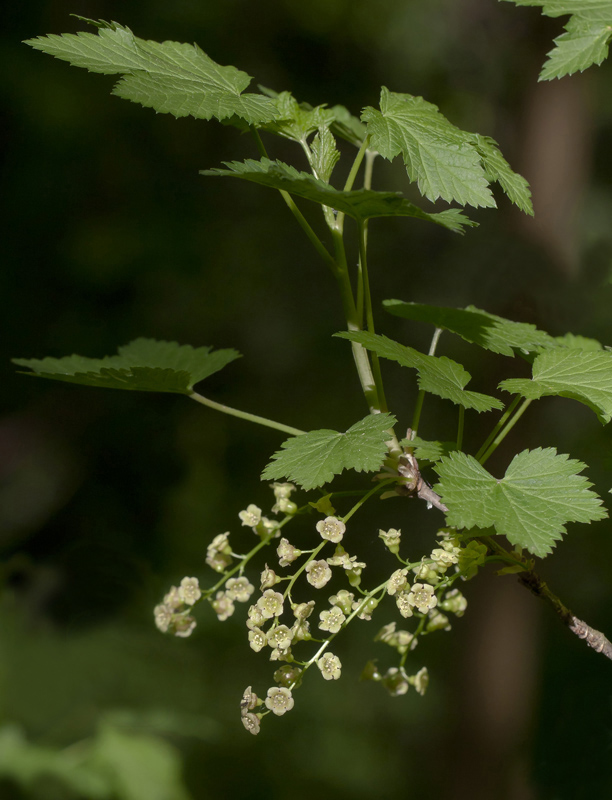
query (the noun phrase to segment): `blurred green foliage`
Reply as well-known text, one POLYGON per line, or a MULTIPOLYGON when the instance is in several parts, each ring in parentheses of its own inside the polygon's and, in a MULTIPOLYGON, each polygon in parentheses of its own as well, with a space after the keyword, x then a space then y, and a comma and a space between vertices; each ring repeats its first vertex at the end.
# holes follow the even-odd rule
MULTIPOLYGON (((267 687, 271 670, 246 648, 243 621, 200 614, 192 641, 167 640, 152 628, 152 608, 173 581, 204 572, 205 545, 218 533, 238 524, 237 513, 251 501, 269 509, 273 495, 258 475, 281 440, 274 434, 190 405, 186 399, 46 384, 15 374, 8 358, 80 354, 99 358, 139 335, 240 350, 245 358, 209 381, 215 399, 304 428, 346 429, 365 412, 344 343, 329 338, 343 324, 334 286, 279 199, 255 186, 206 180, 197 171, 255 155, 249 139, 219 125, 157 115, 109 96, 112 79, 73 70, 19 44, 27 37, 76 29, 69 13, 119 20, 145 38, 196 41, 216 60, 245 69, 263 84, 312 102, 344 103, 352 112, 376 102, 381 84, 434 101, 456 125, 495 137, 512 165, 530 179, 542 125, 533 108, 559 107, 582 121, 582 159, 554 162, 546 178, 558 203, 572 206, 557 238, 536 226, 552 210, 535 193, 535 222, 525 224, 502 199, 500 212, 476 212, 481 227, 462 238, 415 221, 383 220, 371 225, 370 258, 375 303, 390 297, 439 305, 476 306, 560 334, 569 330, 612 343, 609 310, 612 293, 612 103, 610 63, 547 87, 535 87, 538 71, 560 22, 492 0, 362 0, 177 2, 91 0, 74 3, 33 0, 2 8, 3 269, 0 274, 3 303, 0 510, 2 582, 0 633, 0 795, 4 800, 270 798, 518 797, 521 785, 543 798, 608 796, 612 792, 610 666, 571 637, 548 611, 518 588, 512 602, 527 619, 526 642, 502 661, 514 677, 528 671, 523 694, 509 699, 521 721, 487 739, 486 724, 503 698, 501 680, 484 700, 478 694, 484 676, 469 667, 475 659, 502 673, 498 661, 483 661, 484 618, 511 577, 466 585, 470 613, 422 654, 433 676, 427 696, 392 699, 357 679, 367 658, 383 656, 366 624, 341 645, 349 667, 338 685, 309 679, 298 694, 295 710, 253 739, 240 726, 237 706, 246 683, 267 687), (563 183, 569 168, 581 169, 578 185, 563 183)), ((612 631, 612 547, 609 522, 570 533, 541 571, 564 601, 597 628, 612 631)), ((519 447, 553 446, 591 464, 589 476, 603 497, 611 486, 611 433, 570 400, 552 400, 522 421, 519 447)), ((491 391, 502 375, 498 359, 450 339, 442 352, 465 363, 478 391, 491 391)), ((428 347, 428 328, 387 316, 378 328, 422 350, 428 347)), ((405 521, 400 500, 383 504, 377 516, 359 520, 364 538, 405 521)), ((407 425, 415 394, 390 367, 390 405, 407 425)), ((421 428, 425 438, 453 438, 444 404, 430 403, 421 428)), ((374 188, 405 189, 404 173, 381 163, 374 188)), ((411 508, 415 553, 435 523, 411 508)), ((480 419, 468 419, 465 436, 477 447, 486 431, 480 419)), ((502 474, 511 453, 501 447, 490 467, 502 474)), ((500 649, 513 640, 499 612, 500 649)), ((282 142, 276 157, 294 146, 282 142)), ((554 155, 556 140, 543 139, 554 155)))

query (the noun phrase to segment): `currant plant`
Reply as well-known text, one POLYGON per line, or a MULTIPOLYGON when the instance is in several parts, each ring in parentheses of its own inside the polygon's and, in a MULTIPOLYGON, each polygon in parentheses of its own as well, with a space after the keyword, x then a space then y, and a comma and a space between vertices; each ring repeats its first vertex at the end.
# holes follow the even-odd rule
MULTIPOLYGON (((407 217, 461 234, 475 225, 458 207, 432 212, 411 203, 401 193, 372 190, 375 159, 402 159, 408 179, 426 200, 495 209, 494 184, 525 214, 533 213, 527 181, 512 170, 492 138, 459 129, 425 99, 382 88, 378 108, 366 107, 358 118, 342 106, 311 106, 286 92, 248 91, 251 77, 233 66, 219 66, 196 45, 141 40, 119 23, 79 19, 97 27, 97 32, 44 36, 26 42, 34 48, 92 72, 121 75, 112 93, 162 113, 219 121, 252 133, 255 158, 202 171, 203 176, 239 178, 278 191, 317 255, 335 278, 347 329, 334 335, 348 342, 369 413, 343 432, 326 429, 307 431, 217 403, 193 388, 239 357, 239 352, 140 338, 119 349, 117 354, 97 359, 74 355, 63 358, 15 359, 15 363, 39 377, 105 388, 181 394, 207 407, 289 435, 262 471, 274 494, 268 515, 252 502, 237 514, 241 526, 252 533, 216 533, 208 544, 204 561, 214 578, 202 578, 205 563, 192 565, 200 577, 185 576, 154 609, 155 624, 164 633, 188 638, 196 627, 195 606, 207 604, 222 622, 246 605, 245 645, 273 661, 272 686, 260 697, 249 685, 240 702, 242 723, 254 735, 266 714, 282 715, 294 708, 294 693, 313 666, 327 682, 339 679, 343 665, 333 651, 335 639, 355 620, 377 620, 373 640, 389 647, 396 655, 384 668, 373 658, 366 662, 362 677, 381 683, 392 695, 427 690, 428 669, 412 654, 420 640, 432 633, 450 629, 452 617, 462 617, 468 605, 461 588, 486 564, 498 564, 500 574, 512 573, 537 595, 549 601, 563 622, 592 647, 612 659, 612 645, 605 636, 578 619, 536 574, 535 561, 550 554, 570 522, 590 523, 608 516, 602 502, 583 473, 586 465, 549 447, 517 452, 501 478, 488 473, 485 463, 535 400, 556 394, 589 406, 603 425, 612 419, 612 352, 594 340, 570 334, 556 338, 530 324, 511 321, 471 306, 461 309, 433 307, 393 298, 384 302, 385 312, 431 326, 432 340, 428 354, 376 333, 368 267, 369 222, 378 217, 407 217), (413 553, 398 527, 373 533, 360 527, 359 514, 364 505, 397 495, 426 502, 438 528, 425 553, 413 553), (522 358, 532 377, 503 379, 498 397, 466 389, 471 377, 461 364, 437 353, 443 331, 505 358, 522 358), (403 436, 386 401, 381 364, 386 359, 415 371, 419 390, 410 428, 403 436), (457 407, 457 436, 451 443, 421 436, 420 414, 428 393, 457 407), (475 453, 463 448, 465 410, 494 415, 491 432, 475 453), (308 161, 309 173, 271 157, 267 149, 277 136, 292 141, 308 161), (331 181, 340 157, 339 138, 353 148, 351 166, 343 186, 331 181), (374 586, 366 580, 368 559, 378 561, 388 559, 388 575, 374 586), (314 229, 297 204, 307 200, 321 207, 320 231, 314 229), (347 469, 357 473, 353 491, 334 491, 333 479, 347 469), (348 232, 352 230, 359 261, 353 267, 347 257, 348 232), (308 549, 299 548, 293 531, 310 533, 308 549), (439 481, 433 488, 422 476, 423 467, 432 468, 439 481)), ((519 5, 539 6, 549 16, 572 15, 542 71, 542 80, 565 75, 603 61, 612 32, 612 1, 513 0, 519 5)))

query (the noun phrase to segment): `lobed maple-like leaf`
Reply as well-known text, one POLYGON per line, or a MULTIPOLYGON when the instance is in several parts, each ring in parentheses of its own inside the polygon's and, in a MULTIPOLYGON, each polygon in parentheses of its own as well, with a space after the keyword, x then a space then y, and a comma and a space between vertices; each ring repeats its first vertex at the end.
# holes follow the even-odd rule
POLYGON ((99 32, 41 36, 24 42, 36 49, 94 73, 124 75, 113 89, 113 94, 151 108, 160 113, 169 113, 177 117, 190 115, 196 118, 226 120, 236 116, 250 124, 261 124, 274 119, 278 113, 273 100, 258 94, 243 92, 252 80, 248 74, 232 66, 222 66, 213 61, 197 44, 193 45, 167 41, 161 43, 141 39, 135 36, 130 29, 117 23, 101 21, 95 24, 99 32))
POLYGON ((362 222, 370 218, 392 216, 405 216, 433 222, 455 232, 462 233, 464 227, 476 225, 457 209, 450 209, 436 213, 428 213, 406 200, 400 193, 390 192, 380 192, 364 189, 348 191, 341 191, 305 172, 301 172, 289 165, 279 161, 271 161, 265 158, 258 161, 250 159, 243 162, 225 162, 227 169, 214 169, 201 171, 200 174, 208 176, 221 176, 239 178, 272 188, 284 190, 292 194, 334 209, 362 222))
POLYGON ((512 201, 528 213, 533 214, 527 182, 513 172, 499 151, 494 140, 461 130, 440 113, 438 107, 420 97, 391 92, 383 86, 380 99, 380 110, 369 107, 363 110, 362 119, 366 124, 372 147, 390 161, 401 154, 411 181, 416 181, 421 194, 433 201, 439 199, 477 207, 497 207, 488 184, 497 179, 512 201))
POLYGON ((403 366, 416 369, 418 373, 418 385, 422 390, 449 400, 458 405, 481 412, 497 409, 503 409, 503 403, 495 397, 464 389, 472 376, 459 364, 446 357, 438 357, 423 354, 414 349, 394 341, 385 336, 363 331, 344 331, 334 334, 337 337, 360 343, 366 348, 375 352, 380 357, 396 361, 403 366))
POLYGON ((440 329, 450 331, 460 336, 466 341, 476 344, 485 349, 508 356, 514 356, 516 350, 523 353, 537 352, 543 348, 557 346, 555 339, 545 332, 538 329, 532 324, 515 322, 471 306, 462 309, 425 305, 392 299, 383 302, 384 308, 393 315, 407 319, 429 323, 440 329))
POLYGON ((564 27, 566 31, 554 40, 555 47, 549 53, 540 75, 540 80, 549 80, 582 71, 593 65, 599 65, 607 58, 609 51, 609 44, 612 39, 612 0, 508 0, 519 6, 531 6, 540 7, 544 15, 551 17, 570 16, 564 27))
POLYGON ((590 489, 592 484, 580 473, 586 465, 563 454, 557 454, 554 448, 524 450, 513 458, 503 478, 497 480, 473 457, 461 452, 453 452, 433 467, 440 477, 440 482, 434 487, 448 508, 446 519, 448 524, 460 528, 487 527, 492 526, 512 544, 517 545, 540 557, 547 556, 566 531, 565 525, 569 522, 587 523, 605 518, 607 514, 598 495, 590 489))
POLYGON ((298 484, 306 490, 322 486, 346 469, 353 469, 359 472, 373 472, 380 468, 388 451, 387 442, 396 419, 392 414, 384 413, 369 416, 356 423, 343 433, 327 429, 313 431, 287 440, 281 445, 282 449, 273 454, 271 462, 267 465, 262 474, 262 479, 269 480, 287 479, 298 484))
POLYGON ((62 358, 26 359, 13 359, 13 363, 31 370, 29 374, 45 378, 97 387, 144 391, 190 394, 194 385, 220 370, 230 362, 240 357, 240 353, 232 349, 227 349, 212 351, 211 347, 194 347, 171 342, 140 338, 118 349, 118 355, 97 359, 74 355, 62 358))
POLYGON ((498 387, 511 393, 519 394, 528 399, 536 399, 549 395, 556 395, 577 400, 592 409, 604 425, 612 419, 612 351, 591 349, 586 350, 569 347, 560 347, 543 352, 535 358, 532 367, 532 379, 508 379, 501 382, 498 387))

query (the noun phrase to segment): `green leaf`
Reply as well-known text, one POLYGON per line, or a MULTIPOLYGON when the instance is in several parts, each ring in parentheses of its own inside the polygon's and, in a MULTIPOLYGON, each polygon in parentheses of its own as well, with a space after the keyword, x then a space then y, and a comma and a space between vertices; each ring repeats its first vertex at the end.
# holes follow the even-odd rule
POLYGON ((470 580, 477 574, 479 567, 484 564, 487 553, 487 546, 480 542, 471 540, 465 547, 461 549, 458 558, 458 569, 462 576, 466 580, 470 580))
POLYGON ((497 179, 512 201, 528 212, 532 213, 526 181, 512 171, 499 152, 494 140, 463 131, 450 123, 439 111, 436 106, 412 95, 394 93, 383 87, 380 102, 380 111, 370 107, 364 110, 362 118, 366 123, 372 146, 384 157, 390 160, 401 154, 411 181, 416 181, 421 193, 433 202, 439 198, 450 202, 455 201, 462 205, 497 207, 488 183, 497 179))
POLYGON ((40 377, 98 387, 119 389, 190 394, 194 385, 218 371, 241 355, 233 349, 212 351, 211 347, 194 348, 189 345, 180 345, 175 342, 159 341, 151 339, 139 338, 118 349, 118 355, 96 359, 75 355, 62 358, 26 359, 13 359, 13 363, 31 369, 31 374, 40 377))
POLYGON ((334 134, 350 142, 359 148, 367 135, 366 127, 358 118, 354 116, 343 105, 334 105, 330 110, 334 116, 334 121, 331 127, 334 134))
POLYGON ((498 480, 485 470, 473 457, 460 452, 453 453, 433 467, 440 477, 440 482, 435 488, 448 508, 447 523, 459 528, 486 527, 493 525, 498 533, 504 535, 511 544, 520 546, 540 557, 547 556, 565 531, 567 522, 590 522, 605 518, 608 514, 602 506, 602 500, 589 488, 592 484, 583 476, 578 474, 585 468, 584 464, 565 455, 557 455, 555 448, 538 448, 531 451, 525 450, 514 457, 502 479, 498 480))
POLYGON ((418 373, 418 385, 422 390, 452 401, 455 404, 481 412, 496 409, 503 409, 503 403, 495 397, 463 389, 471 378, 470 374, 458 363, 448 358, 425 355, 412 348, 400 344, 384 336, 362 331, 356 332, 344 331, 333 335, 337 337, 354 341, 375 352, 380 357, 396 361, 403 366, 416 369, 418 373))
POLYGON ((160 113, 169 113, 177 117, 190 115, 196 118, 224 120, 236 116, 250 124, 260 124, 274 119, 277 114, 275 102, 268 98, 252 93, 242 94, 251 81, 249 75, 232 66, 221 66, 208 57, 198 46, 168 41, 161 43, 136 38, 130 29, 119 24, 100 21, 97 33, 81 32, 76 34, 50 35, 27 40, 26 44, 78 67, 101 74, 120 74, 124 76, 114 87, 113 94, 151 108, 160 113))
POLYGON ((455 232, 461 233, 464 226, 475 226, 473 222, 462 215, 458 209, 451 209, 437 213, 427 213, 406 200, 400 193, 390 192, 378 192, 370 190, 340 191, 307 173, 299 171, 291 166, 279 161, 271 161, 265 158, 258 161, 249 159, 244 162, 225 162, 227 169, 215 169, 200 171, 203 176, 222 176, 239 178, 265 186, 286 191, 302 198, 333 208, 359 221, 375 217, 394 216, 407 216, 433 222, 455 232))
POLYGON ((340 154, 336 146, 336 142, 332 133, 327 127, 322 127, 318 132, 314 138, 311 145, 312 161, 312 167, 316 177, 328 184, 334 168, 340 158, 340 154))
POLYGON ((276 452, 262 474, 262 480, 274 480, 285 478, 300 485, 303 489, 308 490, 322 486, 346 469, 353 469, 359 472, 374 472, 381 466, 387 453, 387 442, 390 437, 390 431, 396 422, 395 416, 384 413, 369 416, 356 423, 344 433, 328 430, 316 430, 287 440, 281 445, 282 449, 276 452))
POLYGON ((277 108, 277 114, 275 119, 263 126, 265 130, 271 131, 291 140, 305 144, 312 133, 323 127, 328 127, 334 121, 334 113, 322 105, 314 108, 308 104, 298 102, 290 92, 283 91, 275 96, 275 100, 277 108))
POLYGON ((558 348, 545 351, 535 358, 532 368, 532 379, 508 379, 499 383, 499 388, 514 394, 519 394, 528 399, 536 399, 549 395, 557 395, 577 400, 592 409, 604 425, 612 419, 612 355, 611 351, 583 350, 567 348, 558 348))
POLYGON ((386 300, 382 304, 388 312, 399 317, 429 323, 443 330, 448 330, 460 336, 468 342, 476 344, 485 349, 508 356, 514 356, 516 350, 525 353, 540 351, 544 347, 556 347, 555 340, 550 335, 530 324, 514 322, 487 312, 472 306, 462 309, 432 306, 415 303, 408 303, 398 300, 386 300))
POLYGON ((427 441, 417 436, 411 439, 405 439, 400 442, 401 446, 414 449, 414 454, 418 461, 423 461, 436 462, 458 448, 456 442, 427 441))
POLYGON ((565 32, 554 40, 555 48, 549 52, 540 76, 539 80, 549 80, 582 71, 594 64, 599 66, 608 55, 609 43, 612 38, 612 0, 509 0, 520 6, 531 6, 542 7, 542 14, 552 17, 571 15, 565 26, 565 32))

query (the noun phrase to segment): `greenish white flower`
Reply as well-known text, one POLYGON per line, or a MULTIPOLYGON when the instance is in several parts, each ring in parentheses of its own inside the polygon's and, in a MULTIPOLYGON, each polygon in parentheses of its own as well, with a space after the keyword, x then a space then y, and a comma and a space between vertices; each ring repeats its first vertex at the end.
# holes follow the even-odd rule
POLYGON ((165 604, 155 605, 154 612, 155 626, 162 632, 167 632, 172 621, 174 611, 165 604))
POLYGON ((352 610, 356 611, 359 609, 358 617, 363 620, 370 621, 372 613, 378 605, 378 600, 373 597, 368 597, 370 598, 357 600, 352 603, 352 610))
POLYGON ((270 619, 276 616, 280 616, 283 612, 283 595, 268 588, 257 601, 256 605, 259 607, 264 618, 270 619))
POLYGON ((206 563, 216 571, 220 573, 224 572, 231 563, 232 559, 231 554, 231 548, 228 541, 229 533, 227 532, 222 534, 217 535, 213 541, 207 546, 207 552, 206 563))
POLYGON ((340 678, 341 674, 341 667, 342 667, 340 659, 335 655, 327 651, 317 662, 317 665, 320 670, 322 675, 325 680, 336 680, 340 678))
POLYGON ((268 688, 265 704, 268 709, 277 716, 281 716, 294 707, 294 702, 291 691, 285 687, 275 687, 268 688))
POLYGON ((429 613, 429 618, 427 622, 426 629, 429 633, 438 630, 443 630, 447 631, 451 630, 451 626, 447 616, 437 611, 434 611, 429 613))
POLYGON ((211 604, 220 621, 225 621, 234 613, 235 607, 231 597, 227 594, 219 590, 211 604))
POLYGON ((275 572, 266 564, 265 569, 261 572, 260 579, 260 589, 262 592, 273 587, 275 585, 280 581, 280 579, 275 572))
POLYGON ((309 601, 306 603, 301 603, 294 606, 292 610, 296 620, 300 621, 304 621, 310 616, 315 605, 315 601, 309 601))
POLYGON ((267 639, 268 644, 272 649, 277 648, 281 650, 287 650, 291 645, 293 637, 293 632, 289 627, 283 624, 275 627, 268 632, 267 639))
POLYGON ((330 596, 329 601, 331 605, 339 607, 345 615, 349 615, 353 607, 353 603, 355 598, 355 595, 347 590, 343 589, 337 592, 337 594, 330 596))
POLYGON ((180 614, 181 615, 174 615, 171 626, 171 630, 174 635, 181 638, 188 638, 196 627, 196 621, 192 616, 180 614))
POLYGON ((428 672, 427 667, 423 667, 419 672, 412 676, 408 679, 410 683, 414 686, 416 690, 420 695, 424 695, 428 686, 429 682, 429 676, 428 672))
POLYGON ((394 595, 406 589, 408 584, 407 577, 408 569, 399 569, 394 571, 387 582, 387 593, 390 595, 394 595))
POLYGON ((254 586, 249 581, 246 577, 243 576, 235 579, 233 578, 228 579, 226 583, 226 592, 227 596, 236 601, 241 602, 248 602, 254 590, 254 586))
POLYGON ((252 528, 256 528, 262 517, 262 512, 260 508, 254 504, 249 504, 246 510, 240 511, 238 515, 243 526, 252 528))
POLYGON ((407 677, 403 669, 393 667, 388 669, 382 679, 382 683, 392 696, 400 696, 407 693, 410 685, 407 677))
POLYGON ((296 503, 287 498, 279 498, 272 508, 272 512, 277 514, 282 513, 292 515, 296 513, 298 509, 298 507, 296 503))
POLYGON ((435 548, 431 554, 431 558, 436 564, 438 568, 448 569, 449 567, 458 562, 458 557, 453 551, 442 548, 435 548))
POLYGON ((275 482, 269 486, 273 489, 274 495, 276 500, 284 499, 288 499, 292 493, 292 492, 296 490, 296 485, 287 482, 283 483, 275 482))
POLYGON ((446 593, 445 597, 440 605, 443 610, 453 613, 459 617, 463 616, 467 607, 467 600, 458 589, 453 589, 446 593))
POLYGON ((250 647, 256 652, 260 652, 267 643, 267 638, 266 633, 259 628, 255 627, 249 630, 248 637, 250 647))
POLYGON ((241 715, 243 716, 249 711, 255 710, 253 709, 262 703, 257 696, 252 690, 251 685, 245 689, 240 703, 241 711, 241 715))
POLYGON ((163 597, 163 603, 171 610, 176 610, 184 603, 181 597, 178 589, 176 586, 172 586, 167 594, 163 597))
POLYGON ((323 539, 330 541, 337 544, 341 541, 346 530, 345 523, 334 516, 329 516, 322 520, 318 521, 316 525, 316 529, 323 539))
POLYGON ((317 561, 311 561, 305 566, 307 581, 315 588, 319 589, 326 585, 332 577, 332 573, 330 568, 325 560, 319 560, 317 561))
POLYGON ((399 549, 401 538, 401 530, 392 528, 387 531, 379 530, 379 536, 389 551, 395 554, 399 553, 399 549))
POLYGON ((241 719, 244 726, 247 731, 253 735, 257 735, 260 731, 260 716, 248 711, 246 714, 242 715, 241 719))
MULTIPOLYGON (((408 618, 413 616, 413 605, 410 599, 410 591, 402 591, 396 595, 396 604, 400 613, 404 618, 408 618)), ((411 587, 407 587, 408 589, 411 587)))
POLYGON ((261 608, 257 605, 251 605, 247 613, 248 616, 246 624, 249 629, 253 629, 260 626, 264 624, 267 618, 263 614, 261 608))
POLYGON ((192 605, 200 599, 202 595, 199 585, 198 579, 194 577, 184 577, 181 581, 180 585, 178 589, 178 594, 182 601, 188 605, 192 605))
POLYGON ((430 610, 436 607, 438 601, 435 595, 434 587, 429 584, 416 583, 412 586, 412 590, 408 595, 408 602, 417 609, 420 613, 426 613, 430 610))
POLYGON ((320 618, 319 629, 333 633, 337 633, 341 628, 346 619, 346 616, 338 606, 333 606, 332 608, 323 610, 319 615, 320 618))
POLYGON ((297 559, 301 555, 301 551, 293 546, 286 538, 282 538, 277 548, 277 554, 279 558, 279 563, 281 567, 286 567, 297 559))

